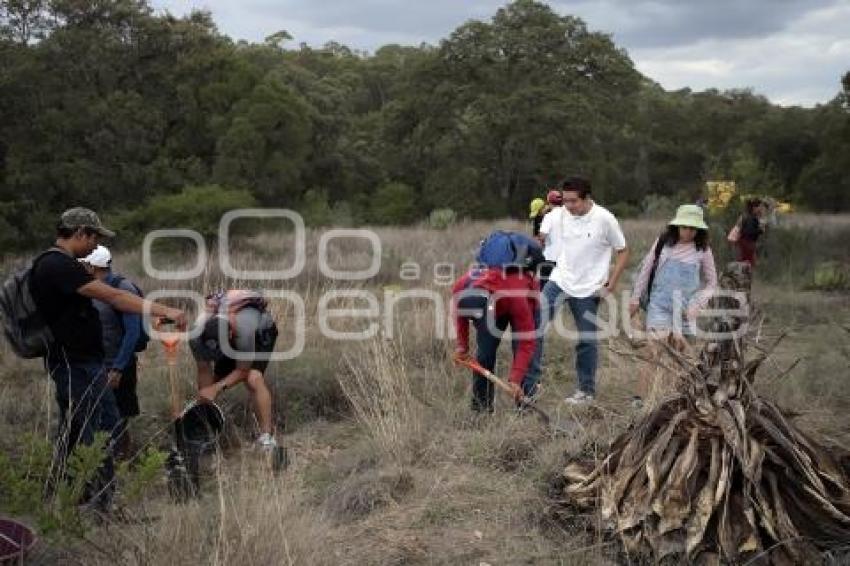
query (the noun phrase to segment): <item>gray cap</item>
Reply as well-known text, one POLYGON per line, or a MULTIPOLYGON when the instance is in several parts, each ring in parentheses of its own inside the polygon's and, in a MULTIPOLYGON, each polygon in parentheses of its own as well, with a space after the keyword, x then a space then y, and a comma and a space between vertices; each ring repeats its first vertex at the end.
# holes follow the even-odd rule
POLYGON ((85 227, 94 229, 102 236, 111 238, 115 236, 114 232, 109 230, 103 226, 97 214, 93 211, 89 209, 81 207, 77 207, 66 210, 61 217, 61 225, 68 228, 80 228, 85 227))

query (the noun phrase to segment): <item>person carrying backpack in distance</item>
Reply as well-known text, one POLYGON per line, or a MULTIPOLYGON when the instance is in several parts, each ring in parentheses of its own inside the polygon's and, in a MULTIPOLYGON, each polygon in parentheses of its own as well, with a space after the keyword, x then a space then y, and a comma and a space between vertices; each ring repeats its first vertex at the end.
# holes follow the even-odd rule
POLYGON ((749 263, 751 267, 755 267, 758 241, 766 229, 766 221, 765 217, 767 210, 761 199, 754 198, 746 201, 744 213, 739 217, 727 236, 727 240, 735 246, 737 251, 737 261, 749 263))
POLYGON ((213 402, 222 391, 244 382, 251 395, 260 432, 257 442, 259 449, 271 451, 277 448, 274 432, 273 408, 272 397, 264 377, 278 334, 278 329, 262 295, 259 291, 243 290, 229 290, 211 294, 206 298, 207 313, 197 322, 202 329, 198 336, 189 342, 197 367, 198 398, 200 402, 213 402), (228 356, 222 344, 226 342, 231 350, 239 354, 238 359, 228 356))
MULTIPOLYGON (((137 376, 138 362, 136 354, 143 351, 147 346, 149 338, 143 327, 142 316, 132 313, 122 313, 103 301, 94 299, 93 303, 99 314, 103 336, 104 364, 107 370, 108 386, 112 388, 120 418, 119 424, 114 434, 116 445, 116 453, 123 458, 129 458, 131 442, 129 430, 129 420, 141 414, 137 392, 137 376)), ((102 281, 114 288, 120 289, 142 297, 143 293, 133 282, 112 270, 112 256, 108 248, 99 245, 92 253, 80 260, 97 280, 102 281)))
POLYGON ((543 253, 545 261, 541 264, 538 278, 542 288, 548 281, 557 262, 560 251, 560 239, 552 237, 551 220, 547 221, 546 219, 551 211, 563 206, 563 195, 560 189, 552 189, 547 195, 547 210, 542 220, 541 226, 535 236, 543 247, 543 253))
MULTIPOLYGON (((535 333, 539 285, 533 274, 542 259, 542 250, 538 243, 524 233, 496 231, 483 241, 476 260, 478 264, 456 281, 452 289, 453 299, 452 303, 457 332, 457 342, 453 360, 458 364, 470 359, 469 346, 469 327, 471 322, 476 331, 476 359, 481 366, 492 372, 495 368, 497 352, 504 331, 510 326, 513 337, 513 360, 509 380, 514 399, 518 402, 524 397, 533 398, 537 389, 536 381, 524 378, 536 346, 535 333)), ((484 377, 473 371, 472 411, 493 413, 495 392, 494 385, 484 377)))
POLYGON ((570 177, 562 183, 563 206, 556 208, 545 217, 541 232, 541 237, 550 239, 558 245, 558 257, 556 265, 542 291, 538 344, 529 371, 529 377, 536 381, 541 373, 545 328, 565 302, 569 307, 579 334, 576 351, 577 390, 564 401, 575 406, 593 401, 596 391, 596 374, 598 363, 598 333, 596 315, 601 298, 614 292, 628 261, 629 253, 624 236, 617 220, 612 213, 592 200, 590 180, 580 177, 570 177), (616 251, 615 266, 611 272, 611 259, 616 251))
MULTIPOLYGON (((168 318, 185 328, 186 316, 182 310, 145 300, 132 293, 112 287, 94 278, 77 259, 90 255, 102 238, 114 237, 114 233, 104 227, 95 212, 84 208, 71 208, 62 214, 57 225, 55 245, 37 256, 27 269, 12 274, 3 285, 0 302, 4 334, 16 354, 25 358, 43 357, 45 367, 54 382, 60 421, 56 450, 57 469, 63 469, 65 461, 78 442, 87 445, 93 444, 96 431, 111 432, 117 423, 117 413, 112 392, 107 385, 100 318, 91 300, 97 299, 122 312, 142 314, 146 311, 154 316, 168 318)), ((97 504, 109 504, 113 471, 111 451, 107 452, 99 477, 100 485, 87 490, 86 499, 97 504)))
MULTIPOLYGON (((705 308, 718 283, 714 258, 709 242, 708 226, 705 222, 702 208, 697 205, 686 204, 679 207, 675 216, 664 231, 655 241, 643 260, 631 297, 629 308, 632 317, 642 308, 646 310, 646 327, 649 339, 651 359, 657 359, 661 354, 660 342, 668 340, 679 350, 688 349, 688 343, 685 338, 696 334, 696 319, 701 309, 705 308)), ((639 372, 638 395, 633 400, 633 405, 640 406, 649 393, 651 385, 650 370, 639 372)))

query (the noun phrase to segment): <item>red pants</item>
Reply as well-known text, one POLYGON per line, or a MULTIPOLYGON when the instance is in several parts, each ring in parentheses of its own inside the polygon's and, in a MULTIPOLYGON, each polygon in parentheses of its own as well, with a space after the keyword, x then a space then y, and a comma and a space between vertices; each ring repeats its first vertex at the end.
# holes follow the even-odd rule
POLYGON ((754 267, 756 262, 756 242, 748 239, 741 238, 737 243, 738 249, 738 261, 751 263, 749 264, 754 267))

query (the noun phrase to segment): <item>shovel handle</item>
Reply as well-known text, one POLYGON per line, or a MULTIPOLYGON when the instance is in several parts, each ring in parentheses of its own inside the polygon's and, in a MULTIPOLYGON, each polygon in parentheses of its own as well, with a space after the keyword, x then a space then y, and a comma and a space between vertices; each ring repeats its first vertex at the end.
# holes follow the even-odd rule
POLYGON ((458 362, 462 365, 481 375, 503 391, 512 395, 513 391, 508 384, 474 360, 465 360, 458 362))
POLYGON ((172 417, 176 420, 181 415, 181 401, 180 394, 177 382, 176 371, 176 366, 168 363, 167 370, 169 380, 170 396, 170 401, 172 417))
MULTIPOLYGON (((514 391, 508 384, 474 360, 469 359, 459 362, 461 364, 484 377, 500 389, 509 395, 513 396, 514 391)), ((522 396, 519 401, 524 404, 528 405, 532 402, 527 397, 522 396)))
MULTIPOLYGON (((470 359, 459 361, 458 363, 481 375, 496 386, 513 397, 513 391, 509 385, 493 373, 482 366, 475 360, 470 359)), ((519 400, 520 404, 533 410, 547 424, 551 423, 551 419, 547 413, 542 409, 536 406, 532 400, 523 395, 519 400)))

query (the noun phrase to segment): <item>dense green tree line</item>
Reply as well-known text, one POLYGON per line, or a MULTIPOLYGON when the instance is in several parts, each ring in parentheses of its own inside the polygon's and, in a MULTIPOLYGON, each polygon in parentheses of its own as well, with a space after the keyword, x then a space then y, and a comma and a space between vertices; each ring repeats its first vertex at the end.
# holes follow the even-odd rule
MULTIPOLYGON (((543 3, 518 0, 499 10, 489 22, 469 21, 436 46, 385 46, 368 55, 332 42, 320 49, 290 45, 292 39, 283 31, 258 44, 235 42, 217 31, 212 15, 198 11, 184 18, 155 14, 144 0, 1 0, 0 5, 0 250, 16 249, 44 239, 59 210, 73 204, 89 205, 134 234, 176 217, 176 204, 198 208, 236 202, 301 209, 312 223, 403 223, 425 218, 432 209, 453 208, 460 216, 493 217, 524 212, 527 201, 564 175, 580 172, 593 178, 599 198, 624 210, 640 210, 648 194, 694 199, 707 178, 735 178, 747 189, 772 194, 817 211, 850 209, 850 73, 833 102, 811 109, 777 107, 749 91, 667 92, 636 71, 627 53, 606 34, 590 31, 580 19, 556 14, 543 3), (171 196, 184 190, 195 191, 180 200, 171 196)), ((185 212, 200 219, 206 213, 185 212)))

